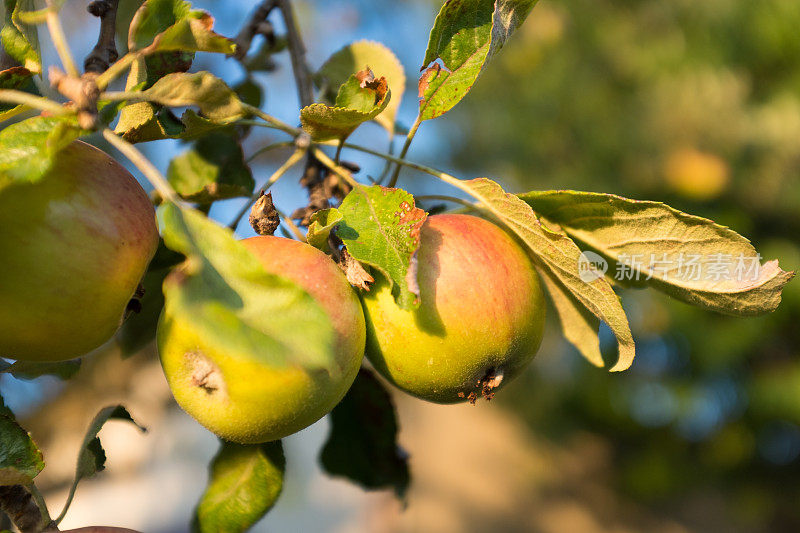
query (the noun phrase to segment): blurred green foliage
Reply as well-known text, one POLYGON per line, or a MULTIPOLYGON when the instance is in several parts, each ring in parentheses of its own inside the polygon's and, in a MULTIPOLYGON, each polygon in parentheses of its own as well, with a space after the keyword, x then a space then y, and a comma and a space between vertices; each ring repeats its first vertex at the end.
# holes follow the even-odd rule
MULTIPOLYGON (((682 210, 712 218, 751 238, 765 259, 779 258, 784 269, 800 268, 800 4, 797 0, 541 0, 518 35, 476 85, 471 95, 448 118, 461 140, 454 153, 454 163, 469 174, 499 177, 513 190, 568 188, 617 193, 640 199, 662 200, 682 210)), ((613 448, 615 480, 621 490, 646 504, 680 518, 698 492, 723 496, 725 513, 745 531, 800 531, 800 281, 788 285, 781 308, 770 316, 739 320, 707 313, 650 292, 624 291, 622 295, 637 339, 638 354, 631 371, 617 375, 593 368, 565 344, 550 343, 568 356, 542 351, 535 368, 508 390, 500 401, 522 413, 536 431, 563 440, 589 430, 605 436, 613 448)), ((604 345, 608 362, 616 358, 609 334, 604 345)))

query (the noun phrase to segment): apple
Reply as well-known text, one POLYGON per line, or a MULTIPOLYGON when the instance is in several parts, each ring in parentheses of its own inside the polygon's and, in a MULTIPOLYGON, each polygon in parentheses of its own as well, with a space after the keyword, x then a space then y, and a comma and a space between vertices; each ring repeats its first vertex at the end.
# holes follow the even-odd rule
POLYGON ((310 371, 300 366, 276 368, 235 352, 232 347, 207 345, 193 332, 192 325, 162 314, 158 330, 158 343, 162 365, 175 399, 182 408, 210 431, 227 440, 244 444, 274 441, 301 430, 327 414, 343 397, 353 382, 362 362, 365 344, 365 323, 360 301, 341 270, 326 254, 307 244, 294 240, 271 236, 259 236, 241 241, 261 262, 268 272, 288 278, 309 293, 330 317, 335 333, 335 359, 339 372, 310 371))
POLYGON ((37 183, 15 183, 0 190, 0 357, 30 361, 60 361, 84 355, 109 340, 121 324, 127 306, 156 250, 158 238, 154 209, 146 193, 130 173, 106 153, 82 141, 74 141, 56 155, 50 170, 37 183))
POLYGON ((489 399, 498 387, 507 383, 527 365, 537 352, 542 337, 545 313, 544 301, 537 274, 526 252, 504 231, 490 222, 474 216, 453 214, 429 216, 421 230, 420 246, 417 252, 417 276, 421 306, 415 310, 404 310, 396 304, 387 281, 379 277, 372 289, 362 296, 367 324, 367 358, 385 378, 401 389, 417 397, 437 403, 453 403, 467 400, 474 401, 482 395, 489 399))

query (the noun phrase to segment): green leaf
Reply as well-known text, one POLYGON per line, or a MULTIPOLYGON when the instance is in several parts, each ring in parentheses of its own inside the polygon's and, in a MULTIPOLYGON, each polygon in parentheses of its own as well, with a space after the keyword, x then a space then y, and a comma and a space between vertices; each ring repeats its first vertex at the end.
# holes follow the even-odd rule
POLYGON ((419 79, 420 119, 427 120, 443 115, 458 103, 470 90, 490 59, 502 48, 511 35, 524 21, 538 0, 448 0, 440 10, 430 34, 423 64, 426 68, 419 79))
POLYGON ((398 305, 407 310, 418 307, 419 290, 416 279, 415 254, 419 246, 420 230, 427 216, 423 210, 415 207, 413 196, 404 190, 387 188, 375 185, 368 187, 359 187, 350 192, 342 202, 338 210, 344 220, 337 224, 337 236, 344 242, 350 255, 356 260, 376 268, 383 274, 392 286, 392 291, 398 305))
POLYGON ((230 54, 235 52, 236 46, 233 41, 212 31, 214 19, 206 12, 196 10, 191 12, 156 37, 149 49, 160 51, 204 52, 230 54))
POLYGON ((333 361, 333 327, 328 316, 310 295, 288 279, 267 273, 254 255, 233 238, 233 233, 194 210, 181 208, 169 203, 160 208, 164 240, 169 248, 185 255, 188 259, 164 283, 165 315, 192 325, 196 334, 210 346, 219 346, 227 353, 249 357, 278 368, 290 364, 298 364, 309 370, 318 369, 333 372, 339 367, 333 361))
MULTIPOLYGON (((232 89, 222 81, 206 71, 192 74, 174 73, 163 77, 149 89, 140 92, 140 97, 148 101, 135 103, 124 108, 115 132, 121 135, 130 142, 143 142, 168 138, 194 139, 202 136, 211 131, 228 125, 246 114, 245 108, 232 89), (204 116, 199 116, 192 110, 186 110, 179 121, 166 109, 159 110, 154 104, 176 107, 197 106, 204 116)), ((142 60, 133 63, 127 84, 141 83, 142 60)))
POLYGON ((234 87, 232 88, 242 102, 259 109, 263 103, 264 93, 262 86, 254 81, 252 78, 248 77, 234 87))
POLYGON ((170 250, 161 242, 152 261, 141 283, 144 290, 144 295, 139 301, 140 308, 126 319, 116 336, 123 358, 135 354, 155 338, 158 320, 164 306, 164 299, 162 288, 164 280, 173 267, 184 260, 184 256, 170 250))
POLYGON ((30 436, 17 422, 12 412, 5 405, 0 395, 0 486, 10 485, 29 484, 44 467, 43 455, 30 436))
POLYGON ((285 468, 285 461, 281 440, 262 444, 244 445, 221 441, 221 447, 210 466, 209 484, 196 509, 192 526, 192 531, 203 533, 215 533, 219 532, 232 533, 247 531, 263 517, 274 505, 282 491, 285 468))
POLYGON ((407 456, 397 443, 398 429, 396 412, 389 394, 381 384, 369 371, 361 369, 354 383, 344 398, 330 413, 331 432, 320 456, 321 464, 330 475, 345 477, 367 489, 392 488, 399 498, 404 498, 410 482, 410 477, 407 456))
POLYGON ((150 88, 141 93, 142 98, 154 103, 172 107, 197 106, 205 118, 217 123, 227 124, 245 116, 246 112, 242 103, 237 97, 235 92, 220 79, 208 72, 203 71, 191 74, 181 73, 175 73, 164 76, 150 88))
POLYGON ((0 373, 8 373, 19 379, 31 380, 44 375, 51 375, 63 379, 69 379, 75 375, 80 369, 81 363, 80 359, 55 362, 43 362, 17 361, 5 368, 0 369, 0 373))
MULTIPOLYGON (((505 193, 497 183, 485 178, 464 181, 452 179, 447 181, 475 198, 488 211, 526 244, 531 251, 538 268, 545 270, 556 280, 562 290, 567 292, 593 315, 607 323, 617 339, 619 346, 618 360, 610 371, 620 371, 629 368, 635 355, 635 348, 628 321, 619 299, 606 278, 601 276, 585 281, 580 277, 579 262, 581 251, 567 234, 543 224, 528 204, 516 196, 505 193)), ((597 362, 596 357, 589 357, 590 361, 597 362)))
POLYGON ((115 131, 131 143, 149 142, 154 140, 171 139, 193 140, 201 138, 211 132, 224 130, 231 127, 226 124, 216 123, 200 116, 194 111, 190 109, 186 110, 178 120, 168 108, 159 108, 148 102, 141 102, 127 106, 122 110, 122 114, 115 131))
MULTIPOLYGON (((78 457, 76 473, 69 495, 73 495, 78 484, 82 479, 90 477, 105 469, 106 456, 99 439, 98 434, 106 422, 110 420, 120 420, 129 422, 135 425, 140 431, 145 432, 146 428, 138 424, 124 407, 119 405, 102 408, 92 421, 83 440, 78 457)), ((72 501, 70 496, 68 504, 72 501)))
MULTIPOLYGON (((235 51, 235 44, 230 40, 213 32, 213 17, 201 10, 191 10, 191 5, 181 0, 148 0, 138 10, 130 27, 128 37, 130 50, 142 52, 133 62, 126 86, 126 91, 132 91, 134 87, 150 88, 168 74, 185 72, 190 68, 195 52, 200 51, 230 54, 235 51)), ((139 142, 180 137, 188 127, 185 122, 171 121, 150 102, 138 102, 125 108, 115 131, 130 142, 139 142)))
POLYGON ((758 253, 748 240, 730 229, 707 219, 687 214, 659 202, 633 200, 614 195, 573 191, 543 191, 519 195, 542 216, 560 225, 570 236, 615 262, 621 268, 627 264, 627 272, 610 272, 616 277, 631 277, 688 303, 725 314, 744 316, 763 314, 775 310, 780 302, 782 289, 795 274, 781 269, 776 260, 762 264, 758 253))
POLYGON ((0 42, 10 56, 32 73, 39 74, 42 69, 37 30, 36 26, 24 24, 19 17, 21 12, 33 9, 34 4, 33 0, 4 0, 5 12, 5 19, 3 27, 0 31, 0 42))
POLYGON ((188 71, 193 61, 195 52, 206 52, 232 54, 235 50, 235 44, 230 40, 212 31, 214 20, 208 13, 198 10, 190 10, 189 3, 178 0, 151 0, 142 5, 133 21, 129 33, 129 42, 133 44, 133 50, 141 48, 141 52, 146 55, 147 88, 167 74, 188 71))
MULTIPOLYGON (((120 114, 120 118, 115 128, 115 133, 120 135, 128 141, 133 143, 164 138, 168 136, 156 117, 157 107, 148 102, 138 102, 123 107, 120 114)), ((147 71, 145 57, 138 57, 132 62, 126 82, 126 91, 142 90, 147 83, 147 71)))
POLYGON ((41 179, 50 168, 54 157, 59 151, 81 135, 87 133, 79 128, 74 114, 52 117, 35 116, 12 125, 0 131, 0 190, 13 182, 35 182, 41 179))
POLYGON ((337 89, 348 80, 350 76, 366 66, 386 78, 388 87, 392 92, 391 99, 384 110, 373 119, 388 131, 390 138, 394 136, 396 116, 405 90, 406 78, 403 66, 391 50, 379 42, 363 40, 348 45, 334 53, 323 65, 315 75, 315 81, 322 89, 322 96, 329 103, 335 102, 337 89))
POLYGON ((331 208, 318 211, 311 215, 311 220, 306 237, 307 243, 323 251, 328 252, 330 248, 328 244, 328 239, 332 230, 343 220, 342 214, 335 208, 331 208))
POLYGON ((391 97, 391 92, 384 77, 375 79, 371 71, 367 69, 352 75, 347 80, 339 89, 334 106, 318 103, 303 108, 300 115, 302 128, 315 140, 320 141, 334 139, 344 140, 361 124, 374 118, 386 109, 391 97))
POLYGON ((129 41, 131 50, 143 50, 148 53, 155 51, 172 51, 195 52, 199 51, 217 53, 232 54, 235 50, 235 42, 212 31, 214 20, 208 13, 201 10, 191 10, 191 3, 180 0, 147 0, 137 12, 129 30, 129 41))
POLYGON ((233 136, 222 134, 211 134, 199 140, 193 148, 174 158, 170 163, 167 176, 170 183, 181 197, 202 204, 207 204, 218 200, 250 195, 255 185, 251 171, 245 162, 241 147, 233 136))
POLYGON ((177 22, 187 17, 191 12, 191 3, 181 0, 146 0, 136 12, 128 30, 128 39, 129 49, 133 51, 143 49, 152 44, 156 37, 177 22))

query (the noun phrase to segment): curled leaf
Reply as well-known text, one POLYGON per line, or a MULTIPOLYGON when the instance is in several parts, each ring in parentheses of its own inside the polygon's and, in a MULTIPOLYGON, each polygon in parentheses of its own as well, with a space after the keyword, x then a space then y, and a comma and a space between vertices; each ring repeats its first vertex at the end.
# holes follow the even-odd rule
POLYGON ((362 40, 347 45, 333 54, 323 65, 315 75, 315 82, 321 87, 323 97, 330 103, 335 102, 337 89, 346 82, 351 74, 366 65, 374 71, 379 72, 385 77, 392 94, 391 99, 384 110, 373 119, 386 129, 390 136, 394 136, 395 131, 395 120, 405 88, 406 78, 403 67, 393 52, 383 44, 374 41, 362 40))
POLYGON ((761 262, 761 257, 749 241, 732 230, 707 219, 687 214, 659 202, 633 200, 615 195, 574 191, 542 191, 519 195, 538 213, 561 226, 566 233, 613 262, 616 271, 608 274, 622 281, 629 280, 646 284, 691 304, 725 314, 744 316, 762 314, 775 310, 780 302, 782 289, 795 274, 781 269, 776 261, 761 262))
POLYGON ((320 141, 335 139, 344 140, 362 123, 373 119, 386 109, 391 97, 391 93, 385 77, 375 78, 371 70, 366 69, 350 76, 339 89, 334 106, 318 103, 302 108, 300 117, 303 129, 312 136, 313 140, 320 141))

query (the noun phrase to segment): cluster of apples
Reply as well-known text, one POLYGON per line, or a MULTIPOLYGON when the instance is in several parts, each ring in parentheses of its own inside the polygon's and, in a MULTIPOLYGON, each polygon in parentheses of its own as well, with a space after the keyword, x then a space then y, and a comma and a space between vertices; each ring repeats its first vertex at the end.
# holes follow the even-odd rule
MULTIPOLYGON (((417 310, 404 310, 395 303, 389 283, 380 277, 370 290, 359 295, 329 256, 306 243, 272 236, 258 236, 242 241, 270 273, 288 278, 309 293, 329 316, 335 332, 335 373, 294 366, 276 370, 228 347, 207 346, 190 324, 163 313, 159 324, 158 343, 163 369, 178 404, 209 430, 223 438, 240 443, 268 442, 295 433, 324 416, 339 402, 351 386, 365 354, 374 368, 395 386, 419 398, 439 403, 455 403, 489 395, 520 372, 538 351, 544 325, 544 303, 536 271, 524 250, 502 229, 483 219, 469 215, 442 214, 429 217, 422 227, 416 265, 421 304, 417 310)), ((126 306, 156 249, 158 238, 152 205, 133 177, 104 152, 77 141, 62 152, 51 171, 38 184, 9 187, 0 196, 0 355, 25 360, 62 360, 84 354, 109 339, 121 323, 126 306)))

